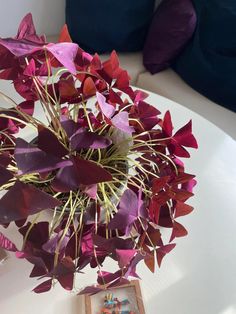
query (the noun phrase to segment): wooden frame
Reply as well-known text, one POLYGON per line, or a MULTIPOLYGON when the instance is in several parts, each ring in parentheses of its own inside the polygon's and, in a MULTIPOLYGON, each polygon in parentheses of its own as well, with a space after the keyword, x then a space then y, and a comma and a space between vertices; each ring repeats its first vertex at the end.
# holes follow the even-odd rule
MULTIPOLYGON (((138 280, 133 280, 129 283, 131 284, 126 284, 118 287, 110 288, 106 291, 112 291, 112 292, 119 289, 132 288, 134 289, 135 297, 136 295, 136 301, 138 309, 138 313, 134 313, 137 314, 145 314, 145 310, 142 297, 140 285, 138 280)), ((96 314, 92 312, 92 302, 91 297, 90 295, 86 295, 85 298, 85 313, 88 314, 96 314)), ((99 295, 99 294, 100 293, 96 294, 99 295)))

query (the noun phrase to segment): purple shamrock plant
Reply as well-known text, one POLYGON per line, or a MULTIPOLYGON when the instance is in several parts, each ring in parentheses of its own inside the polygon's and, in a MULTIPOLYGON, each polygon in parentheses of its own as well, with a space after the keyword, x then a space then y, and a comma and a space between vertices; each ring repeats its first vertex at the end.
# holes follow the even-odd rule
POLYGON ((33 290, 37 293, 49 291, 56 280, 65 289, 72 290, 75 284, 74 280, 76 272, 83 277, 82 271, 87 265, 98 270, 97 282, 100 286, 88 286, 81 293, 97 293, 103 286, 110 287, 127 283, 130 277, 138 277, 136 270, 137 263, 144 262, 153 273, 155 268, 155 261, 160 266, 164 256, 175 247, 173 239, 187 235, 187 230, 177 221, 179 217, 189 214, 194 209, 185 202, 193 195, 192 190, 195 184, 194 176, 185 172, 184 165, 177 157, 190 157, 187 147, 197 148, 197 143, 192 133, 191 121, 174 134, 170 113, 166 112, 163 119, 160 115, 160 111, 146 101, 148 94, 139 90, 135 90, 130 86, 128 73, 120 67, 118 57, 114 51, 106 62, 102 62, 97 54, 93 56, 85 52, 77 45, 72 43, 66 26, 64 26, 58 43, 47 43, 45 36, 37 36, 30 13, 21 22, 16 38, 0 39, 0 78, 12 81, 15 89, 23 99, 19 104, 5 96, 11 103, 10 108, 0 108, 0 189, 2 193, 0 201, 0 224, 2 228, 0 235, 0 247, 15 253, 17 258, 26 259, 33 267, 29 277, 38 277, 42 282, 33 290), (4 230, 12 223, 22 239, 22 246, 18 247, 4 235, 4 230), (113 273, 103 270, 103 262, 109 258, 117 262, 117 270, 113 273), (35 135, 31 142, 20 136, 19 131, 24 128, 29 132, 33 131, 35 135), (165 233, 165 228, 169 229, 170 237, 166 244, 161 233, 165 233), (34 114, 37 108, 43 108, 43 118, 34 114))

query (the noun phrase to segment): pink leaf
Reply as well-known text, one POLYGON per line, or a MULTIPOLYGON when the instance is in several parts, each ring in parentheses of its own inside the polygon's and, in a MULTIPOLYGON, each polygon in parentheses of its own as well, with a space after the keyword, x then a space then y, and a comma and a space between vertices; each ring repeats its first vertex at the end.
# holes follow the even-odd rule
POLYGON ((134 132, 134 128, 129 125, 129 117, 128 112, 123 111, 116 114, 111 120, 112 124, 117 128, 125 132, 125 133, 132 134, 130 133, 134 132))
POLYGON ((101 94, 98 91, 96 94, 98 103, 101 110, 105 117, 110 118, 112 117, 115 112, 115 110, 114 106, 109 104, 106 102, 106 98, 101 94))
POLYGON ((122 268, 128 265, 136 253, 138 251, 134 250, 126 250, 116 249, 116 252, 118 260, 119 267, 122 268))
POLYGON ((78 49, 78 45, 73 43, 68 43, 64 42, 66 43, 50 44, 45 47, 70 73, 75 74, 76 74, 76 69, 74 61, 78 49))
POLYGON ((0 232, 0 248, 2 248, 8 251, 16 252, 17 250, 17 249, 14 243, 11 241, 0 232))

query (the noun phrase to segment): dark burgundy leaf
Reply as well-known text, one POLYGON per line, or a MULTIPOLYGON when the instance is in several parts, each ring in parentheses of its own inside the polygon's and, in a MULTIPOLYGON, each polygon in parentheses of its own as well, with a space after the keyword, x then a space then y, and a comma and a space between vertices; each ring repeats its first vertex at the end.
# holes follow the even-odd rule
POLYGON ((59 140, 58 137, 47 128, 43 127, 44 126, 39 126, 38 129, 38 139, 37 144, 38 148, 47 153, 51 155, 56 156, 60 158, 68 154, 68 151, 59 140))
POLYGON ((31 278, 44 276, 47 272, 45 268, 41 268, 41 267, 34 266, 31 272, 29 277, 31 278))
POLYGON ((11 172, 4 167, 0 165, 0 186, 4 185, 6 183, 11 179, 13 178, 13 176, 11 172))
POLYGON ((0 157, 0 166, 1 166, 6 168, 10 163, 12 159, 9 154, 10 153, 1 152, 0 157))
MULTIPOLYGON (((27 241, 32 242, 36 248, 41 248, 43 244, 47 242, 49 237, 49 223, 45 221, 43 221, 34 224, 29 233, 27 239, 27 241)), ((29 223, 25 226, 19 229, 19 232, 24 236, 25 236, 31 225, 30 221, 29 223)))
POLYGON ((184 226, 179 223, 175 221, 174 220, 172 233, 170 239, 169 243, 170 242, 171 242, 177 237, 183 237, 187 235, 188 233, 186 229, 185 230, 184 226))
POLYGON ((155 258, 154 254, 155 254, 154 250, 150 251, 152 250, 148 250, 147 253, 148 253, 146 257, 145 256, 144 261, 146 265, 153 274, 155 271, 155 258))
POLYGON ((60 205, 60 202, 51 196, 44 192, 38 189, 33 186, 25 184, 17 180, 13 187, 11 187, 7 193, 0 199, 0 223, 8 223, 12 221, 19 220, 26 218, 30 215, 34 214, 41 211, 45 209, 54 208, 60 205))
POLYGON ((174 218, 180 217, 186 215, 190 214, 193 210, 193 207, 189 205, 179 201, 176 202, 175 213, 174 218))
POLYGON ((66 192, 72 190, 78 189, 80 184, 85 185, 91 185, 102 182, 111 181, 112 177, 110 173, 99 165, 92 161, 84 160, 77 156, 72 158, 73 166, 66 167, 59 170, 52 184, 53 189, 56 191, 66 192))
POLYGON ((163 259, 166 254, 170 252, 175 248, 176 244, 172 243, 174 244, 169 244, 161 247, 156 250, 157 262, 159 267, 160 267, 163 259))
POLYGON ((89 148, 100 149, 108 147, 112 142, 110 139, 97 134, 92 132, 89 132, 85 129, 79 129, 70 139, 71 148, 74 150, 79 150, 83 148, 85 149, 89 148))
POLYGON ((48 279, 50 280, 47 280, 39 285, 33 289, 34 292, 39 294, 40 293, 46 292, 50 290, 52 286, 52 279, 48 279))

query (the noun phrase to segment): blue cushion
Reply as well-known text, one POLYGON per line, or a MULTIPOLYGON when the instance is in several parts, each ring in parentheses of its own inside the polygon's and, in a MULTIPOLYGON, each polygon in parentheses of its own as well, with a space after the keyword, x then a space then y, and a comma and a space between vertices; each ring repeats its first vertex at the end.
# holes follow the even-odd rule
POLYGON ((193 38, 184 51, 173 66, 176 72, 190 85, 195 89, 213 101, 230 109, 236 111, 236 0, 193 0, 195 7, 198 21, 196 30, 193 38))
POLYGON ((137 51, 143 48, 146 33, 153 13, 155 0, 118 0, 114 1, 110 0, 66 0, 66 20, 72 39, 80 45, 85 50, 92 53, 96 52, 101 53, 109 52, 114 49, 118 51, 137 51))

